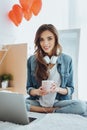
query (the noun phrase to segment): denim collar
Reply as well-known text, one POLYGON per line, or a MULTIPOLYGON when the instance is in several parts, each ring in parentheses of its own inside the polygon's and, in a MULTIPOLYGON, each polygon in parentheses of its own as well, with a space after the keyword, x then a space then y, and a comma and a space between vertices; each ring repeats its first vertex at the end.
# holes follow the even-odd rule
POLYGON ((58 61, 57 59, 59 65, 60 64, 62 63, 62 55, 61 53, 58 57, 58 61))

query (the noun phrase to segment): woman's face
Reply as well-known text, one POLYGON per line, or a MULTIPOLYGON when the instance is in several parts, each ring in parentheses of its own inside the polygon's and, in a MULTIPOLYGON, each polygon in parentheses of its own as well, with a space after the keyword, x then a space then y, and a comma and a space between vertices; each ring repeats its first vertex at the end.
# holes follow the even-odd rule
POLYGON ((54 48, 55 44, 55 37, 53 33, 48 30, 47 30, 43 32, 42 31, 40 38, 40 45, 43 51, 49 55, 50 57, 52 54, 52 52, 54 48))

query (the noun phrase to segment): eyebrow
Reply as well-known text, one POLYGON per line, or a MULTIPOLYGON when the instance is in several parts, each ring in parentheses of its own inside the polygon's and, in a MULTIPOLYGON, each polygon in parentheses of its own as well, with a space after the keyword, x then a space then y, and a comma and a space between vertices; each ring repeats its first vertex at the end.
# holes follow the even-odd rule
MULTIPOLYGON (((53 36, 49 36, 46 38, 53 38, 53 36)), ((40 37, 40 39, 43 39, 43 37, 40 37)))

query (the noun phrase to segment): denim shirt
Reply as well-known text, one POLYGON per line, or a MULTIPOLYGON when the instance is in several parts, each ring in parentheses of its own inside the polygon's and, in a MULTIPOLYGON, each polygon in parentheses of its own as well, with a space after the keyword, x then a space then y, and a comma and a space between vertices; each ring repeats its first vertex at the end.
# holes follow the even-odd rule
MULTIPOLYGON (((74 93, 73 77, 73 70, 72 63, 72 59, 71 57, 67 55, 62 53, 59 57, 58 55, 57 64, 57 69, 60 74, 61 79, 61 83, 60 87, 62 88, 66 88, 68 89, 68 93, 65 95, 64 95, 57 93, 56 98, 58 100, 66 100, 71 99, 72 95, 73 91, 74 93)), ((39 88, 41 85, 42 84, 38 83, 35 77, 35 71, 37 63, 35 56, 36 55, 31 55, 33 56, 30 56, 27 62, 27 83, 26 90, 27 88, 27 93, 30 94, 30 90, 39 88)), ((33 96, 31 94, 29 98, 33 100, 39 99, 39 96, 33 96)))

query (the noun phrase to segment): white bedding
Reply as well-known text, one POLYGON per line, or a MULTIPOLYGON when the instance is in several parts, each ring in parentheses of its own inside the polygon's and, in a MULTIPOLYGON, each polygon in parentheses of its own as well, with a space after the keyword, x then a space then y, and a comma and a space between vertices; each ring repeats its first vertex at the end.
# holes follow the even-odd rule
POLYGON ((61 114, 57 113, 59 114, 55 113, 57 114, 53 113, 55 114, 48 114, 45 116, 40 120, 36 122, 33 122, 27 125, 20 125, 12 123, 6 122, 4 122, 0 121, 0 130, 51 130, 49 129, 54 130, 87 130, 87 118, 85 117, 79 116, 81 115, 67 114, 61 114))

